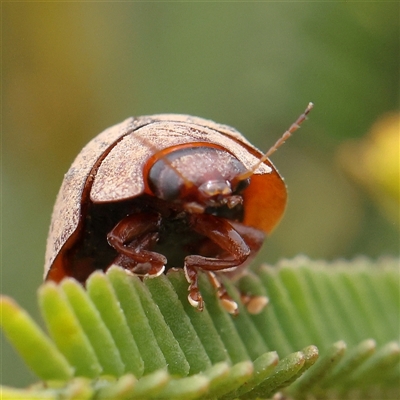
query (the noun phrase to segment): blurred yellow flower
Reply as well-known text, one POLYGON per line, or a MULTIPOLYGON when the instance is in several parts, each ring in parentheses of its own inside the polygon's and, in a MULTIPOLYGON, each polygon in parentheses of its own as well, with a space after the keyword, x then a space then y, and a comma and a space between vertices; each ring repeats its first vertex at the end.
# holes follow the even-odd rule
POLYGON ((339 149, 339 160, 347 171, 354 179, 365 187, 368 191, 386 217, 392 222, 400 223, 400 114, 396 113, 390 113, 382 116, 375 122, 366 136, 360 140, 354 140, 345 142, 339 149))

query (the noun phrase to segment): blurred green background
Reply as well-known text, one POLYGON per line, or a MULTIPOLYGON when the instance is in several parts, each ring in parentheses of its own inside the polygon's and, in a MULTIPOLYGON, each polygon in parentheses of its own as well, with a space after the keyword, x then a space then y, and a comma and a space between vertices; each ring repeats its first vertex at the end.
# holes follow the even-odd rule
MULTIPOLYGON (((286 180, 289 190, 289 204, 284 220, 266 244, 261 258, 270 263, 302 253, 314 258, 334 259, 341 257, 397 255, 399 250, 398 199, 398 118, 391 124, 392 140, 387 146, 369 146, 369 133, 375 122, 399 108, 399 3, 342 3, 309 2, 293 3, 126 2, 122 3, 78 2, 2 2, 2 9, 2 115, 3 119, 2 150, 3 182, 1 292, 11 296, 37 318, 36 291, 41 282, 46 239, 53 203, 64 174, 81 148, 96 134, 129 116, 167 112, 192 114, 234 126, 259 148, 267 150, 312 100, 316 105, 309 119, 290 141, 273 156, 273 161, 286 180), (391 176, 386 186, 372 179, 363 160, 371 147, 377 151, 369 159, 378 175, 391 176), (390 174, 380 168, 388 156, 385 149, 391 149, 390 174)), ((2 349, 2 384, 23 386, 34 380, 5 340, 2 349)), ((377 141, 386 136, 383 128, 378 130, 377 141)))

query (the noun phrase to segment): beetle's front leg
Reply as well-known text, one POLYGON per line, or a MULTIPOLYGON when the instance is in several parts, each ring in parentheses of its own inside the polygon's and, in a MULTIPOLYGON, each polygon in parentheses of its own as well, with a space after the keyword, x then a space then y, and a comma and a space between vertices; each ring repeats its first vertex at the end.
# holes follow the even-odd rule
POLYGON ((188 292, 189 290, 188 300, 191 305, 196 308, 200 311, 203 311, 204 307, 204 302, 199 290, 198 285, 198 278, 197 269, 189 266, 185 263, 184 269, 185 277, 189 283, 188 292))
POLYGON ((203 306, 203 301, 198 288, 197 279, 197 269, 202 269, 207 271, 213 285, 217 290, 221 303, 228 312, 232 314, 237 314, 237 304, 228 294, 222 284, 215 275, 210 271, 218 271, 232 268, 244 263, 247 259, 251 252, 249 247, 242 237, 226 219, 207 214, 197 214, 191 216, 190 223, 193 229, 197 232, 203 235, 220 247, 222 253, 228 253, 231 258, 214 258, 197 255, 190 255, 185 258, 185 274, 189 284, 189 292, 188 299, 191 304, 201 310, 203 306))
POLYGON ((249 247, 241 235, 228 220, 208 214, 193 214, 190 218, 190 224, 193 230, 208 238, 213 243, 217 245, 221 250, 221 254, 221 258, 215 257, 206 257, 198 255, 190 255, 185 258, 185 264, 188 265, 210 271, 219 271, 229 269, 240 265, 246 261, 251 252, 249 247), (223 254, 228 254, 231 258, 226 258, 223 254))
POLYGON ((163 273, 167 259, 161 254, 147 250, 153 246, 158 238, 158 233, 161 222, 161 215, 154 213, 139 213, 137 214, 129 215, 121 220, 110 232, 107 236, 108 243, 117 250, 119 254, 113 263, 123 267, 138 275, 144 276, 155 277, 163 273))

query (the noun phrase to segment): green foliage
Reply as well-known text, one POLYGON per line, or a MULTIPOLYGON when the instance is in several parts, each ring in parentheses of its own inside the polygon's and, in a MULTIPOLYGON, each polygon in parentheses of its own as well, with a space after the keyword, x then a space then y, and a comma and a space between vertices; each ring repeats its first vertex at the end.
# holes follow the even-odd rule
POLYGON ((66 279, 59 285, 49 282, 41 286, 38 293, 40 307, 49 336, 10 298, 2 297, 2 330, 28 365, 43 382, 27 389, 2 388, 3 398, 52 399, 267 399, 280 390, 293 399, 322 398, 394 398, 400 395, 398 386, 400 354, 399 335, 399 273, 397 260, 384 260, 376 265, 362 258, 351 263, 341 262, 330 264, 300 258, 292 261, 283 261, 279 267, 262 266, 255 271, 249 271, 234 285, 229 279, 224 282, 230 294, 239 304, 240 314, 234 318, 223 310, 209 281, 202 275, 200 284, 207 308, 201 313, 196 311, 187 301, 187 284, 182 270, 172 270, 166 275, 142 281, 117 267, 110 268, 107 273, 95 272, 88 280, 86 290, 72 279, 66 279), (239 292, 268 296, 270 303, 259 315, 249 314, 241 302, 239 292))

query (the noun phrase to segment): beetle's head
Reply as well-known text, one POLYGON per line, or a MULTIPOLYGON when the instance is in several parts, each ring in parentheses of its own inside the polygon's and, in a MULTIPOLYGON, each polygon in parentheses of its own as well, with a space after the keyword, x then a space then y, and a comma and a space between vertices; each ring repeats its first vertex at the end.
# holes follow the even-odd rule
POLYGON ((157 153, 151 158, 147 172, 148 180, 148 185, 152 194, 161 199, 182 205, 185 210, 194 213, 201 213, 209 209, 219 208, 225 206, 232 209, 243 202, 241 194, 249 184, 251 177, 260 165, 266 161, 302 124, 313 107, 313 103, 309 103, 306 109, 274 145, 264 154, 259 159, 249 170, 232 154, 228 150, 213 144, 199 142, 175 146, 157 153))
POLYGON ((164 200, 181 204, 185 210, 194 213, 202 213, 208 208, 215 208, 226 206, 230 209, 235 207, 243 202, 241 192, 249 185, 250 179, 246 177, 240 180, 235 179, 240 175, 246 173, 247 169, 238 159, 226 150, 203 143, 193 146, 178 146, 155 161, 149 171, 148 178, 149 186, 154 195, 164 200))

